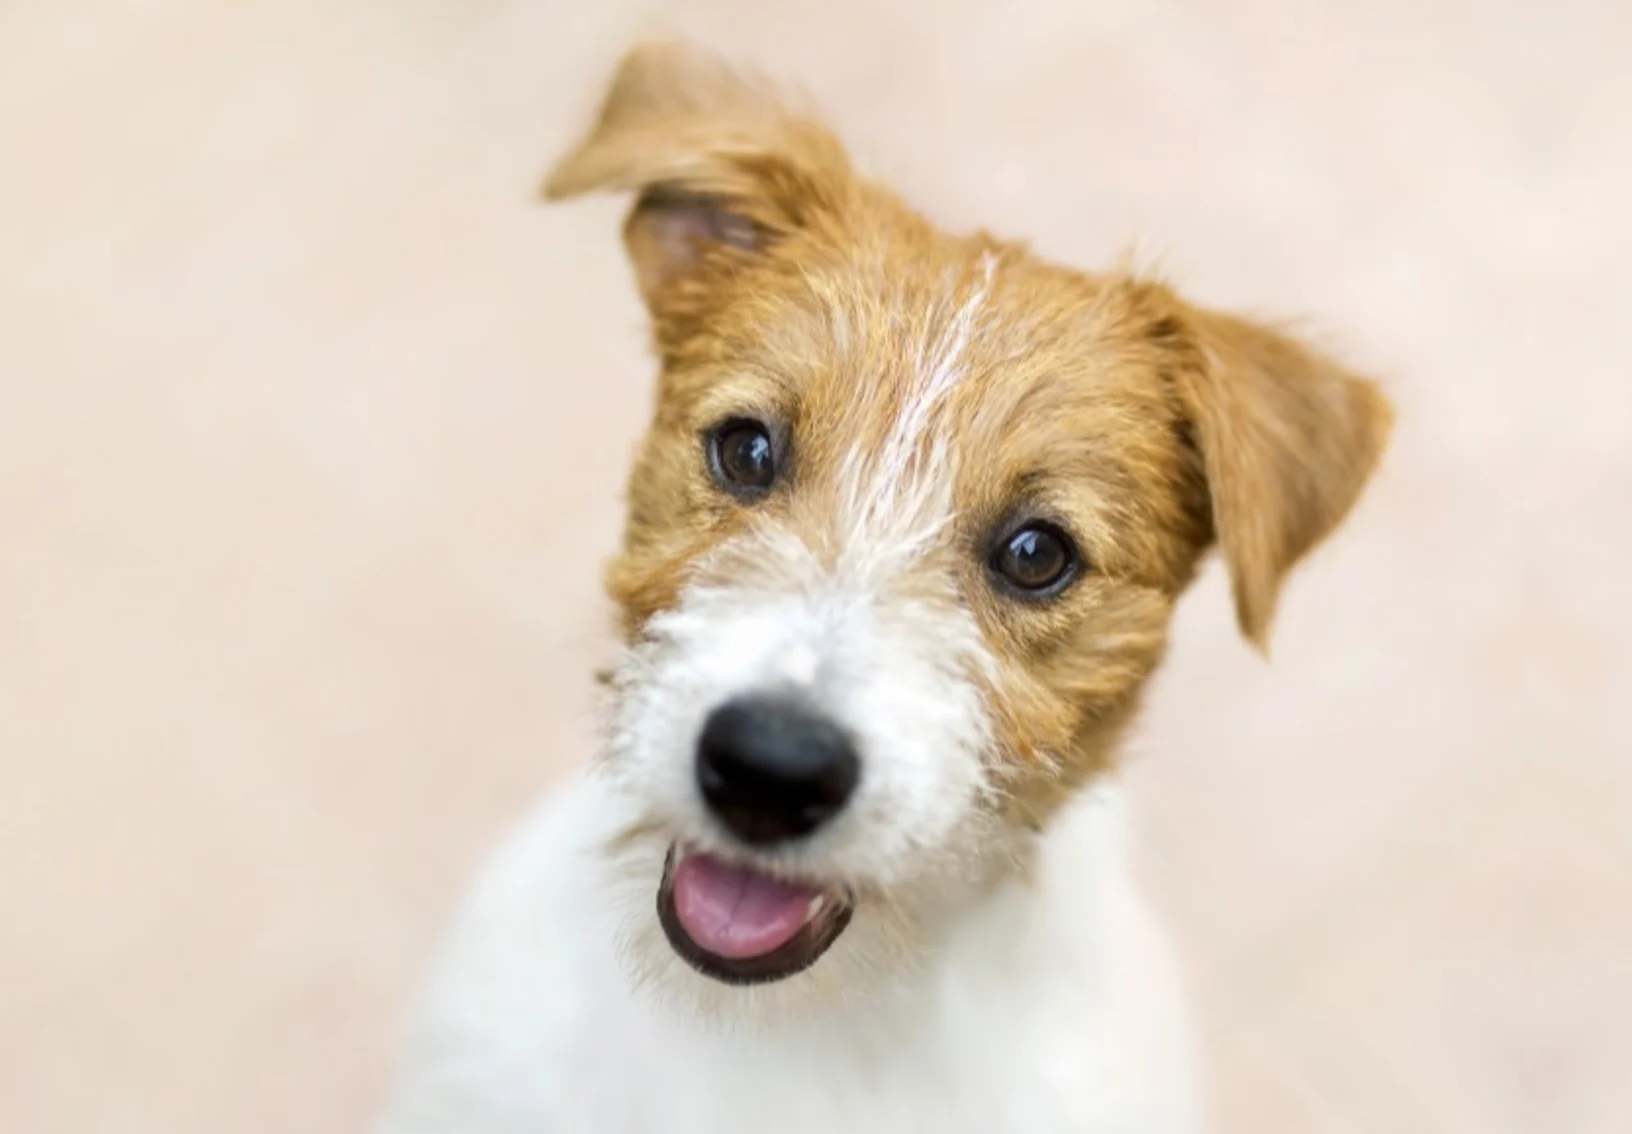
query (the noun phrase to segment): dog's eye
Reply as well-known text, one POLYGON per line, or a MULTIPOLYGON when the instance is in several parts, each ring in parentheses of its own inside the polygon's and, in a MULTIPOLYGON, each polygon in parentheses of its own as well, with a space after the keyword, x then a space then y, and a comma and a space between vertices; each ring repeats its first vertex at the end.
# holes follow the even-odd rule
POLYGON ((777 476, 775 446, 769 429, 760 422, 736 418, 714 429, 709 438, 710 461, 715 476, 727 490, 738 496, 758 496, 771 487, 777 476))
POLYGON ((1053 524, 1034 520, 1021 526, 999 541, 991 556, 990 567, 1009 587, 1027 597, 1042 597, 1059 592, 1076 576, 1080 563, 1080 554, 1068 536, 1053 524))

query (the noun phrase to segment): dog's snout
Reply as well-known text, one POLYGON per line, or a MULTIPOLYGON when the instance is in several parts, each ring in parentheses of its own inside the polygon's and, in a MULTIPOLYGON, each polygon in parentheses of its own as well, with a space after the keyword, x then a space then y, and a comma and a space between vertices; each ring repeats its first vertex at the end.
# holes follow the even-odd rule
POLYGON ((755 697, 730 701, 712 712, 705 723, 698 744, 696 775, 701 792, 710 809, 733 834, 750 844, 762 845, 807 836, 840 811, 849 799, 859 779, 860 763, 853 742, 841 726, 812 709, 787 698, 755 697))

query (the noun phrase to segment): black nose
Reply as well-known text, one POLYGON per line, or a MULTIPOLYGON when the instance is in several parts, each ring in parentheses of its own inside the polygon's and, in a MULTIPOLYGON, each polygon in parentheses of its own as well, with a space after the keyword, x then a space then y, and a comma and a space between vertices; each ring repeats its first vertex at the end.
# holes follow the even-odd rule
POLYGON ((750 844, 765 844, 807 836, 843 808, 859 779, 859 760, 849 736, 831 720, 789 698, 756 697, 730 701, 710 714, 699 738, 696 774, 703 797, 716 816, 737 836, 750 844))

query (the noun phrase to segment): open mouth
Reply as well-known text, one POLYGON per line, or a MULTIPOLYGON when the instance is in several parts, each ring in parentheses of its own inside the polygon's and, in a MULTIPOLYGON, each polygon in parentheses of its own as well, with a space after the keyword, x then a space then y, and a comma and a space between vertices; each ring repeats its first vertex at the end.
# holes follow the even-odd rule
POLYGON ((706 976, 731 984, 767 983, 791 976, 811 966, 832 944, 851 921, 852 903, 841 891, 776 878, 753 869, 675 846, 668 853, 657 898, 659 920, 671 945, 682 959, 706 976))

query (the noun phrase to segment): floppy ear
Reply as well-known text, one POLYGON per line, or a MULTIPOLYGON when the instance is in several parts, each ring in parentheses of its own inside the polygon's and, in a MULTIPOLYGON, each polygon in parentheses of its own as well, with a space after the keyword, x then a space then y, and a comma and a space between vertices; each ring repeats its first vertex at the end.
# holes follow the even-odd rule
POLYGON ((642 294, 655 312, 672 284, 729 268, 802 225, 819 209, 835 207, 850 178, 848 162, 838 141, 815 121, 788 111, 762 80, 732 70, 719 61, 681 44, 650 44, 635 48, 623 59, 590 134, 562 159, 543 186, 545 199, 558 200, 593 191, 633 190, 639 195, 624 232, 642 294))
POLYGON ((1213 530, 1231 574, 1237 617, 1242 631, 1258 648, 1265 648, 1282 581, 1293 566, 1337 527, 1352 507, 1378 463, 1392 426, 1393 410, 1373 383, 1355 376, 1334 361, 1273 329, 1240 318, 1191 308, 1185 318, 1200 350, 1194 364, 1181 372, 1177 385, 1203 459, 1211 504, 1213 530))

